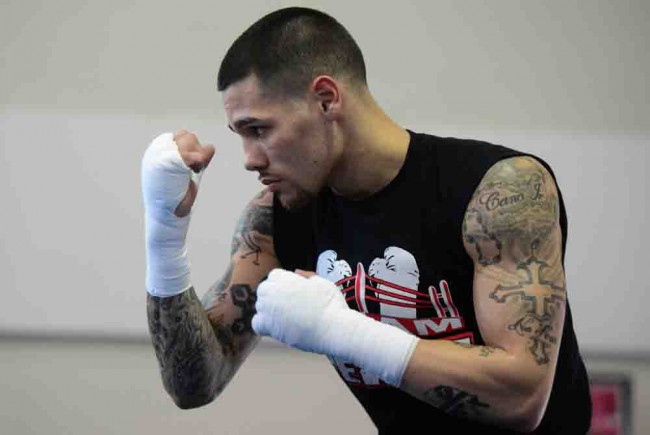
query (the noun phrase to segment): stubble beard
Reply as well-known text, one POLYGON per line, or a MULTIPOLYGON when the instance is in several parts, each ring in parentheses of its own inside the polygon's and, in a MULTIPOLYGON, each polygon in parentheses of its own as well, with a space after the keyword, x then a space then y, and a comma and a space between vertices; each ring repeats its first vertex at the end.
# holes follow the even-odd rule
POLYGON ((294 188, 297 189, 289 194, 287 194, 280 192, 275 192, 280 202, 285 209, 289 211, 297 211, 303 208, 312 202, 316 196, 316 194, 303 189, 294 188))

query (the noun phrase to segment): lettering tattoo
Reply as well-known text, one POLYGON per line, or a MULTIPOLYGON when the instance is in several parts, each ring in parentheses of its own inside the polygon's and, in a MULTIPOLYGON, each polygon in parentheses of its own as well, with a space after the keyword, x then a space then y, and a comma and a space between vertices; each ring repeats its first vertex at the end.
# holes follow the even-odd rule
POLYGON ((524 314, 513 323, 509 325, 508 329, 514 331, 521 336, 527 338, 529 342, 529 350, 538 365, 543 365, 549 363, 551 349, 558 344, 557 333, 554 328, 558 314, 565 302, 565 288, 545 279, 542 275, 545 269, 549 268, 547 263, 535 257, 535 248, 540 244, 536 241, 531 248, 532 254, 527 261, 519 263, 518 269, 524 272, 526 278, 518 283, 507 286, 499 284, 489 297, 499 303, 504 303, 511 299, 518 299, 524 307, 524 314), (528 290, 531 286, 535 287, 535 291, 528 290))
POLYGON ((431 389, 427 390, 423 396, 426 402, 453 416, 464 418, 476 418, 484 415, 484 411, 488 409, 489 405, 480 401, 478 397, 456 388, 449 386, 441 385, 431 389))
POLYGON ((463 233, 466 249, 474 259, 478 269, 485 268, 482 273, 499 282, 489 296, 495 303, 510 304, 517 314, 506 328, 527 339, 527 349, 538 365, 548 364, 558 345, 564 306, 566 302, 565 278, 562 263, 562 236, 559 224, 559 196, 552 177, 540 163, 529 157, 518 157, 497 162, 485 175, 472 197, 463 222, 463 233))
POLYGON ((473 195, 464 219, 463 226, 464 240, 469 249, 475 251, 480 265, 487 266, 500 263, 503 259, 503 249, 509 250, 520 247, 528 248, 536 240, 546 240, 550 235, 557 221, 559 214, 558 199, 551 177, 541 165, 531 158, 522 157, 500 161, 488 171, 473 195))
POLYGON ((478 356, 483 357, 487 357, 492 354, 496 352, 498 349, 494 347, 488 346, 475 345, 473 344, 462 342, 458 342, 454 341, 453 343, 454 343, 459 346, 468 349, 479 349, 480 351, 478 356))
POLYGON ((481 347, 481 348, 479 356, 481 357, 485 357, 485 358, 494 353, 497 349, 493 347, 485 346, 481 347))

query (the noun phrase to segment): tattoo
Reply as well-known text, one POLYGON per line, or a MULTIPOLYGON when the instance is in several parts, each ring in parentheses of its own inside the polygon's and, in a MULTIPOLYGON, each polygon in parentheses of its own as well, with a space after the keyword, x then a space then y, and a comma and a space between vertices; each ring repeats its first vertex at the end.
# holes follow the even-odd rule
POLYGON ((426 391, 423 396, 426 402, 434 406, 451 415, 464 418, 480 417, 490 405, 483 403, 475 396, 456 388, 449 386, 441 385, 432 389, 426 391))
POLYGON ((147 306, 150 333, 165 387, 180 406, 185 407, 199 406, 209 402, 222 387, 221 379, 228 378, 233 366, 225 362, 219 365, 219 358, 224 356, 213 337, 213 332, 200 301, 192 288, 176 296, 162 298, 148 295, 147 306))
POLYGON ((255 255, 254 264, 259 265, 259 254, 263 251, 258 239, 269 238, 273 237, 273 210, 271 194, 265 190, 258 195, 248 206, 240 218, 236 227, 231 246, 231 255, 234 255, 244 243, 249 252, 243 253, 241 258, 245 258, 251 255, 255 255))
POLYGON ((248 284, 231 284, 216 297, 217 301, 222 302, 230 298, 233 305, 239 308, 239 317, 228 321, 223 313, 223 304, 213 304, 206 307, 206 311, 216 338, 222 348, 225 355, 231 357, 236 357, 241 350, 242 344, 242 339, 248 338, 254 335, 251 324, 255 311, 256 294, 248 284))
POLYGON ((236 334, 240 334, 244 332, 253 333, 251 321, 256 312, 255 307, 255 303, 257 299, 255 291, 254 293, 248 284, 235 284, 230 289, 232 299, 235 306, 240 307, 242 313, 241 317, 232 324, 232 332, 236 334))
POLYGON ((482 357, 487 357, 491 354, 495 352, 496 352, 496 348, 487 346, 482 346, 481 349, 479 356, 482 357))
POLYGON ((518 298, 524 305, 524 314, 507 328, 523 337, 527 337, 529 341, 529 351, 534 357, 538 365, 547 364, 550 360, 550 352, 553 346, 556 346, 559 340, 553 326, 557 318, 557 312, 561 310, 566 298, 566 292, 565 288, 545 279, 542 275, 545 270, 549 268, 547 263, 536 258, 535 250, 539 244, 535 242, 531 247, 532 255, 527 261, 518 263, 518 269, 523 271, 527 278, 516 284, 508 286, 500 285, 490 294, 490 298, 499 303, 504 303, 511 299, 518 298), (525 287, 534 286, 536 291, 526 291, 525 287))
POLYGON ((242 235, 242 239, 249 251, 241 255, 241 258, 244 259, 251 255, 255 255, 255 259, 253 261, 254 265, 259 265, 259 255, 262 251, 261 247, 257 244, 249 232, 242 235))
POLYGON ((216 301, 222 302, 226 299, 227 295, 225 292, 229 284, 232 277, 233 267, 232 263, 231 263, 222 278, 215 283, 206 293, 202 299, 202 303, 203 307, 207 310, 214 305, 216 301))
POLYGON ((528 249, 535 240, 543 241, 548 239, 556 225, 559 214, 558 200, 551 177, 539 163, 527 157, 502 160, 494 165, 486 174, 472 197, 463 222, 463 233, 465 242, 475 253, 479 264, 487 266, 502 262, 504 249, 512 250, 528 249))
POLYGON ((480 349, 479 357, 487 357, 491 354, 497 351, 497 348, 489 346, 485 346, 475 345, 468 343, 462 342, 458 342, 454 341, 453 343, 454 343, 459 346, 468 349, 480 349))
POLYGON ((253 287, 260 273, 255 269, 263 264, 267 267, 275 263, 267 257, 274 256, 272 233, 272 198, 267 190, 250 203, 239 222, 233 238, 231 257, 232 261, 224 276, 212 286, 200 302, 193 288, 174 297, 160 298, 149 296, 147 304, 150 332, 165 387, 180 407, 195 407, 207 403, 223 389, 256 341, 251 323, 255 310, 256 294, 253 287), (252 263, 247 260, 237 276, 250 274, 251 283, 233 283, 233 270, 238 259, 245 259, 254 254, 252 263), (243 245, 249 250, 242 253, 243 245))
POLYGON ((484 218, 478 209, 470 208, 466 213, 463 225, 466 242, 474 247, 478 256, 478 261, 481 265, 486 266, 496 264, 501 261, 502 242, 498 240, 496 236, 487 226, 483 221, 484 218))

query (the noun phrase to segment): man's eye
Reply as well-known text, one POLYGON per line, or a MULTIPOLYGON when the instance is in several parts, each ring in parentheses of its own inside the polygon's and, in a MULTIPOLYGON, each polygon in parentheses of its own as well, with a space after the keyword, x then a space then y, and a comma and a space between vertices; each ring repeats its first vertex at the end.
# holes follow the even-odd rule
POLYGON ((254 136, 258 138, 262 137, 266 131, 266 129, 265 127, 261 127, 257 126, 259 127, 252 127, 251 130, 254 136))

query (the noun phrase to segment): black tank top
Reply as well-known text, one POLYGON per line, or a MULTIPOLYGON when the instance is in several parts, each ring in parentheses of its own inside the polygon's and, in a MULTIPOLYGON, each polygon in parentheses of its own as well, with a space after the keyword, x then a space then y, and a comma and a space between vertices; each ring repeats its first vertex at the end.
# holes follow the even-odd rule
MULTIPOLYGON (((405 161, 398 175, 383 189, 370 197, 355 201, 336 196, 327 188, 308 206, 297 212, 287 212, 276 199, 274 205, 274 236, 276 253, 283 268, 312 270, 336 283, 345 293, 349 306, 377 320, 395 325, 426 339, 444 339, 484 345, 477 325, 472 296, 474 264, 464 248, 462 237, 462 222, 470 198, 488 169, 500 160, 526 154, 500 146, 478 141, 439 137, 409 132, 411 137, 405 161)), ((435 429, 436 433, 452 430, 462 433, 505 434, 509 431, 452 417, 367 373, 347 361, 331 361, 338 373, 369 414, 381 434, 402 434, 414 427, 435 429)), ((567 299, 565 322, 553 388, 543 420, 535 434, 585 434, 590 424, 591 408, 588 379, 575 336, 569 304, 567 299)), ((560 222, 563 235, 563 255, 566 247, 567 217, 560 193, 560 222)), ((552 169, 543 161, 535 156, 552 173, 552 169)))

